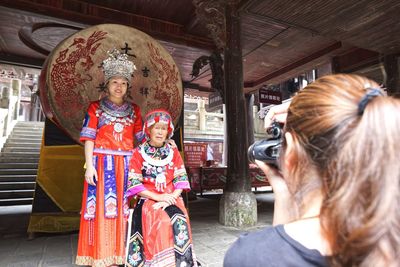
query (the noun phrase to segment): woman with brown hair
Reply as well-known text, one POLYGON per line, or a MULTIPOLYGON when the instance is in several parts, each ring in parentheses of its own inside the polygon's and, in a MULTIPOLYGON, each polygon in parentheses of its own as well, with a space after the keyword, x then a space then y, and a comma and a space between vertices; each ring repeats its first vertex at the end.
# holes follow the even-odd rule
POLYGON ((272 120, 284 118, 287 111, 282 148, 280 155, 280 172, 260 161, 256 161, 266 174, 275 194, 274 226, 239 238, 226 254, 224 266, 400 266, 400 163, 400 100, 385 96, 377 83, 361 76, 340 74, 322 77, 299 92, 292 100, 287 110, 278 107, 266 116, 272 120))

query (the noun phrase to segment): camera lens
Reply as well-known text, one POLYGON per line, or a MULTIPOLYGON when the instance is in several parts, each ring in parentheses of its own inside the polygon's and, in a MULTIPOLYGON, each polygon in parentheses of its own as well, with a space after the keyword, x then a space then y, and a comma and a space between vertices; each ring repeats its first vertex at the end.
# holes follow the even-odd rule
POLYGON ((279 128, 279 124, 275 123, 269 128, 268 128, 267 132, 270 137, 269 139, 276 139, 280 138, 282 131, 280 127, 279 128))
POLYGON ((276 127, 274 128, 273 128, 272 132, 273 138, 278 138, 280 136, 281 132, 280 128, 276 127))
POLYGON ((278 139, 273 139, 263 140, 257 141, 251 145, 248 149, 248 158, 250 162, 255 163, 255 160, 258 160, 266 162, 267 164, 271 164, 277 166, 278 166, 278 158, 280 153, 282 140, 280 138, 278 139))
POLYGON ((254 142, 248 149, 248 158, 250 162, 255 163, 255 160, 259 160, 278 167, 278 158, 280 153, 282 140, 282 130, 281 125, 277 123, 273 123, 270 128, 268 128, 267 132, 270 138, 254 142))

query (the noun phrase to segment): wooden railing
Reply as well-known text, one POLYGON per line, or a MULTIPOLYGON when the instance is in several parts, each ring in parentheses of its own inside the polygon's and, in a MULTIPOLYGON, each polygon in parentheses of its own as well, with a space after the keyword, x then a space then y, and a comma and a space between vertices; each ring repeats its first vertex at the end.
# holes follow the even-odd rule
MULTIPOLYGON (((185 137, 186 139, 197 138, 201 138, 201 136, 209 136, 211 135, 222 140, 224 131, 224 114, 220 113, 214 113, 206 112, 204 105, 205 104, 200 101, 198 105, 198 109, 195 111, 184 110, 184 119, 185 137)), ((253 109, 254 131, 255 139, 260 139, 265 138, 264 121, 258 115, 258 111, 255 105, 253 109)))
POLYGON ((19 107, 21 87, 21 80, 15 79, 8 82, 10 83, 4 83, 8 86, 4 86, 1 88, 0 111, 0 149, 2 148, 7 137, 11 132, 15 125, 17 121, 19 113, 19 107))

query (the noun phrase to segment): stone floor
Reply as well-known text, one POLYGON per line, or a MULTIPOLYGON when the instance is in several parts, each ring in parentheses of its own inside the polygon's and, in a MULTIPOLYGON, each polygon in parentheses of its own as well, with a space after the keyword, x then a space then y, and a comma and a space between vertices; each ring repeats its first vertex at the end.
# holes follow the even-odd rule
MULTIPOLYGON (((21 267, 54 266, 64 267, 69 266, 77 266, 73 264, 76 255, 77 237, 77 233, 49 235, 50 234, 41 234, 32 240, 28 240, 26 234, 26 230, 28 223, 31 206, 21 206, 17 207, 0 207, 0 266, 5 267, 21 267)), ((205 195, 189 202, 189 210, 192 227, 194 245, 194 249, 199 260, 203 266, 216 267, 222 266, 224 254, 229 247, 237 238, 242 233, 248 231, 253 231, 272 224, 273 203, 273 193, 261 193, 257 192, 258 212, 258 222, 256 226, 249 228, 240 230, 235 228, 223 226, 218 223, 218 202, 220 195, 213 194, 205 195)))

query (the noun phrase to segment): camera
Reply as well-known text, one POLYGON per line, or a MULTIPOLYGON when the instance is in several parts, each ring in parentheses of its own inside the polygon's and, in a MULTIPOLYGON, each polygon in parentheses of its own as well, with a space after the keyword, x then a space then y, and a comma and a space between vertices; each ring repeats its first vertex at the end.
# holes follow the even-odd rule
POLYGON ((255 160, 259 160, 271 165, 278 166, 278 158, 281 150, 283 129, 282 125, 276 122, 274 122, 267 130, 268 137, 267 139, 254 142, 248 149, 248 157, 250 162, 255 163, 255 160))

